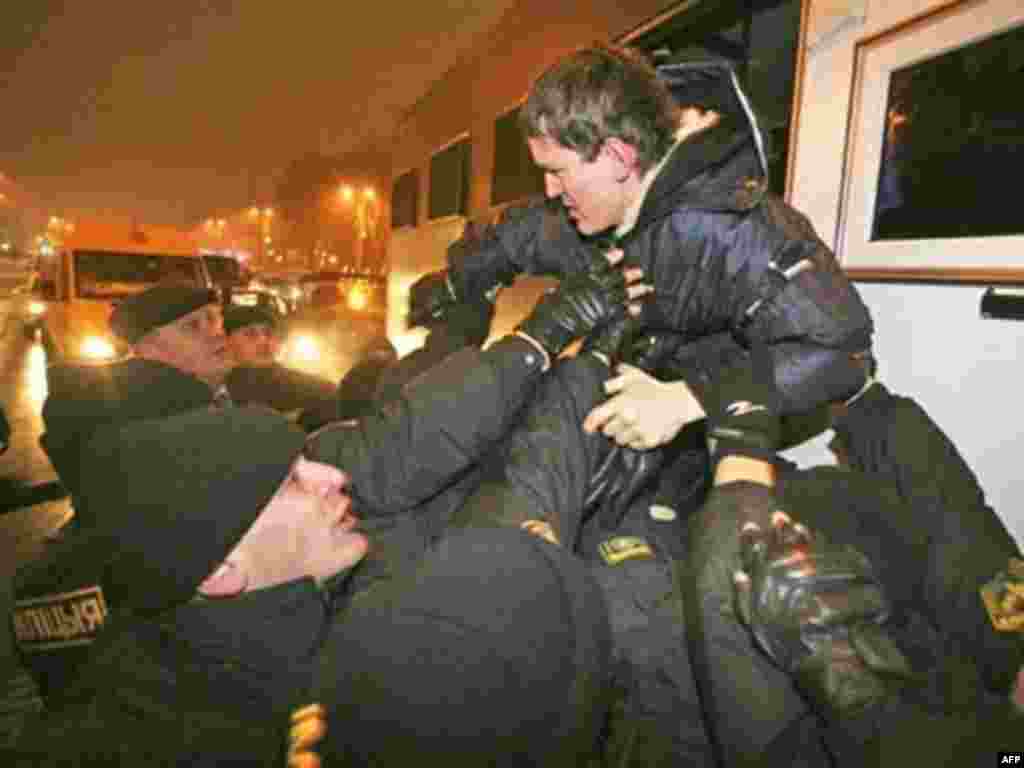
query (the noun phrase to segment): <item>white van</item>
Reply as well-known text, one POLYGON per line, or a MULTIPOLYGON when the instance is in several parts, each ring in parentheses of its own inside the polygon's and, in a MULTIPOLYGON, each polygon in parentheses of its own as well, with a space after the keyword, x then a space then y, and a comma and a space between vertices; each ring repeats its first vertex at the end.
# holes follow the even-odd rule
POLYGON ((127 355, 127 347, 110 333, 108 319, 117 302, 162 281, 174 280, 212 288, 210 275, 196 245, 187 233, 168 227, 143 226, 136 223, 81 220, 52 255, 42 256, 31 296, 35 318, 49 362, 107 362, 127 355))

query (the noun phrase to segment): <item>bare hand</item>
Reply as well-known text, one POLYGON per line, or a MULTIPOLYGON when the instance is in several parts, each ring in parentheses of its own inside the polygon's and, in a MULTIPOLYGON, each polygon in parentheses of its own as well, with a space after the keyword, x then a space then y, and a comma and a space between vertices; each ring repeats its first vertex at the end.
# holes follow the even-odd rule
POLYGON ((669 443, 687 424, 705 417, 704 411, 685 382, 662 382, 638 368, 622 363, 616 369, 618 375, 605 382, 605 392, 613 396, 589 413, 582 426, 589 434, 599 430, 620 445, 639 450, 651 449, 669 443))

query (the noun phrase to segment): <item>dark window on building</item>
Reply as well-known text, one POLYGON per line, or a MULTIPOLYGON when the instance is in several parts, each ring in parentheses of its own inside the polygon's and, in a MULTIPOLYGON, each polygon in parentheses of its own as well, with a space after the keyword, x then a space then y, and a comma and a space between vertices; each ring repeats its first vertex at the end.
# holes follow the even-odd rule
POLYGON ((1024 86, 1024 27, 1017 28, 892 72, 888 87, 883 147, 872 227, 872 240, 921 239, 1012 235, 1024 233, 1024 221, 1017 196, 1006 192, 1024 173, 1024 113, 1018 100, 1024 86))
POLYGON ((495 123, 495 156, 491 189, 491 205, 498 205, 541 194, 544 190, 543 175, 533 162, 526 143, 518 124, 519 109, 516 108, 497 119, 495 123))
POLYGON ((417 223, 419 187, 417 170, 413 169, 396 178, 393 184, 391 199, 391 226, 396 229, 402 227, 415 227, 417 223))
POLYGON ((471 166, 471 141, 467 138, 458 141, 431 157, 430 172, 429 219, 434 219, 452 215, 463 215, 467 214, 471 166))
POLYGON ((700 2, 627 44, 645 50, 657 64, 698 50, 725 58, 732 62, 751 102, 765 140, 768 169, 772 191, 781 196, 785 190, 789 138, 795 77, 801 5, 800 0, 748 0, 743 3, 719 2, 700 2))

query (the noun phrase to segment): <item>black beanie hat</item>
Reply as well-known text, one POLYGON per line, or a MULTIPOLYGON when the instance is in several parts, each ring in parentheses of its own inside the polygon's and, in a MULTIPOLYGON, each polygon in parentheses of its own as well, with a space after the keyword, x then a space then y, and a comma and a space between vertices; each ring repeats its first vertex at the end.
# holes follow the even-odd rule
POLYGON ((232 305, 224 312, 224 329, 226 334, 231 334, 240 329, 249 326, 263 324, 274 330, 277 326, 277 316, 271 310, 257 306, 244 306, 232 305))
POLYGON ((292 741, 291 747, 319 752, 326 765, 395 765, 436 764, 448 767, 575 765, 594 750, 606 713, 611 637, 604 597, 584 562, 562 549, 519 529, 477 529, 453 533, 428 553, 410 580, 399 579, 361 593, 342 622, 336 622, 324 648, 312 700, 322 707, 327 727, 324 740, 312 746, 292 741))
POLYGON ((125 299, 116 306, 109 319, 110 328, 115 335, 130 344, 134 344, 148 333, 206 305, 218 301, 217 293, 213 290, 185 283, 163 282, 125 299))
POLYGON ((84 452, 80 500, 93 523, 83 532, 94 557, 106 561, 104 588, 112 605, 143 615, 154 615, 191 599, 199 585, 233 549, 283 483, 302 448, 305 434, 280 414, 264 407, 251 406, 216 409, 205 408, 158 420, 137 421, 118 429, 100 430, 84 452))

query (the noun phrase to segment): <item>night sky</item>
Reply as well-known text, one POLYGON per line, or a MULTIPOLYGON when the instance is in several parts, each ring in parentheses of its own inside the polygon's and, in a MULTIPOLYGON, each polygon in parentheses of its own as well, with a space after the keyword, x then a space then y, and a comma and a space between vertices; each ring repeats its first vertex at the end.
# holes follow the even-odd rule
POLYGON ((514 0, 401 0, 389 2, 222 0, 90 0, 8 0, 0 27, 0 171, 18 183, 44 207, 64 216, 107 211, 136 216, 155 223, 189 224, 207 215, 269 199, 275 175, 293 159, 309 152, 340 153, 358 146, 393 122, 395 114, 413 103, 453 63, 458 52, 487 30, 514 0))

